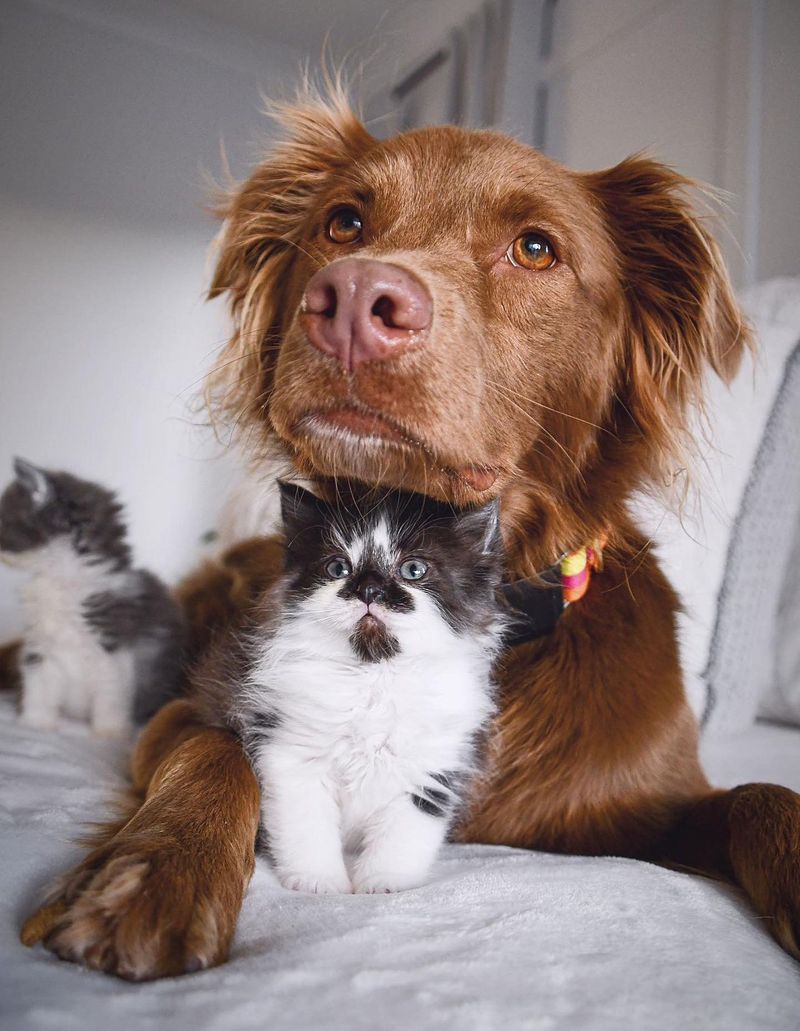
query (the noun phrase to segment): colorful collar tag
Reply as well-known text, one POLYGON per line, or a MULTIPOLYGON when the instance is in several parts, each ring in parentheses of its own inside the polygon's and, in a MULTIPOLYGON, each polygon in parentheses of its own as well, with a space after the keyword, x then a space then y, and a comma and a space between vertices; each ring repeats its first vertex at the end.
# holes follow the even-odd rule
POLYGON ((607 536, 603 535, 591 544, 564 556, 559 563, 559 568, 565 605, 578 601, 583 597, 588 589, 592 571, 601 572, 603 567, 603 550, 607 543, 607 536))
POLYGON ((511 647, 546 636, 554 630, 566 607, 584 597, 589 587, 592 572, 601 572, 603 567, 603 550, 608 542, 605 534, 591 543, 575 552, 564 555, 560 561, 540 574, 540 582, 523 579, 502 584, 499 593, 499 597, 510 619, 505 638, 505 646, 511 647))

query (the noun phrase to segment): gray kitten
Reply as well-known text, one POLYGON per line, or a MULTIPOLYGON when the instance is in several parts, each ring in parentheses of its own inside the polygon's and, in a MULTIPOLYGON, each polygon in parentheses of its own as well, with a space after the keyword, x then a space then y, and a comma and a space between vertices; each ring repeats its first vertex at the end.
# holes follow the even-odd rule
POLYGON ((31 574, 21 593, 27 622, 19 660, 22 685, 21 719, 30 726, 55 728, 59 714, 90 721, 95 733, 117 737, 128 732, 132 721, 143 721, 169 697, 180 693, 186 628, 181 610, 164 585, 147 570, 133 569, 121 508, 112 491, 63 472, 51 472, 15 458, 15 477, 0 497, 0 559, 31 574))

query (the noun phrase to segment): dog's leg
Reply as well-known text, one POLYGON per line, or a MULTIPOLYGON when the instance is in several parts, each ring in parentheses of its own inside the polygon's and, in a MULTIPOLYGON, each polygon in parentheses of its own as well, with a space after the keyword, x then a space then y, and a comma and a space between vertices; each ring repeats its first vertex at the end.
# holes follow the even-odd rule
POLYGON ((0 646, 0 690, 18 690, 21 686, 21 681, 19 663, 22 647, 22 640, 16 640, 0 646))
POLYGON ((588 597, 573 608, 550 638, 520 647, 503 658, 501 683, 506 692, 488 747, 488 777, 476 782, 474 800, 452 834, 456 840, 502 844, 580 854, 629 856, 729 880, 743 887, 764 924, 788 952, 800 959, 800 796, 783 787, 750 784, 730 791, 715 791, 704 776, 698 756, 698 728, 685 700, 671 620, 664 617, 676 604, 656 566, 648 557, 628 590, 624 572, 611 556, 588 597))
POLYGON ((144 731, 131 764, 135 788, 144 799, 129 817, 108 826, 91 853, 61 880, 50 901, 24 924, 21 940, 29 946, 41 941, 60 957, 133 980, 172 976, 217 964, 227 957, 245 890, 254 869, 254 844, 259 816, 259 787, 240 744, 224 731, 202 727, 188 702, 178 701, 163 708, 144 731))
POLYGON ((715 792, 684 806, 676 823, 664 843, 660 859, 665 862, 730 880, 742 887, 750 898, 765 927, 789 954, 800 960, 800 795, 784 787, 770 784, 747 784, 728 791, 715 792))

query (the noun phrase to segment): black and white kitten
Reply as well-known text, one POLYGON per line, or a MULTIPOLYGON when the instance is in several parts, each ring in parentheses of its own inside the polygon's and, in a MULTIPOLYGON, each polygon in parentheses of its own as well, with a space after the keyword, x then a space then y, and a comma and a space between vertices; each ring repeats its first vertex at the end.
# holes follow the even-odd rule
POLYGON ((26 622, 20 661, 22 685, 21 720, 34 727, 53 729, 60 714, 91 721, 92 730, 101 735, 120 736, 128 733, 132 720, 143 720, 180 687, 186 628, 182 612, 162 583, 148 571, 131 568, 131 555, 119 504, 111 491, 63 472, 50 472, 16 458, 14 465, 16 476, 0 497, 0 559, 31 574, 22 591, 26 622))
POLYGON ((297 485, 281 484, 286 573, 267 601, 272 621, 256 629, 246 646, 248 659, 234 705, 235 719, 261 782, 269 849, 281 882, 289 888, 318 893, 396 891, 424 881, 457 807, 459 786, 474 769, 476 738, 494 709, 489 676, 503 627, 494 595, 502 574, 497 504, 462 512, 418 495, 396 492, 380 495, 341 493, 336 504, 328 504, 297 485))

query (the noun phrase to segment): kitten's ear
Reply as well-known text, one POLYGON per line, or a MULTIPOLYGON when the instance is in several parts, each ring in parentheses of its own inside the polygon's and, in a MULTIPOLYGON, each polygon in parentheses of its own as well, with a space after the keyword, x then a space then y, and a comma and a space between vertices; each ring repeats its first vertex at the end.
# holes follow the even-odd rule
POLYGON ((459 534, 463 537, 483 555, 499 551, 501 540, 499 522, 499 499, 496 498, 481 507, 464 510, 456 516, 456 527, 459 534))
POLYGON ((17 457, 12 461, 17 479, 29 493, 35 508, 41 508, 52 499, 54 492, 52 483, 47 472, 17 457))
POLYGON ((283 525, 288 536, 293 536, 301 530, 318 526, 324 510, 324 503, 312 493, 299 485, 278 480, 281 500, 281 512, 283 525))

